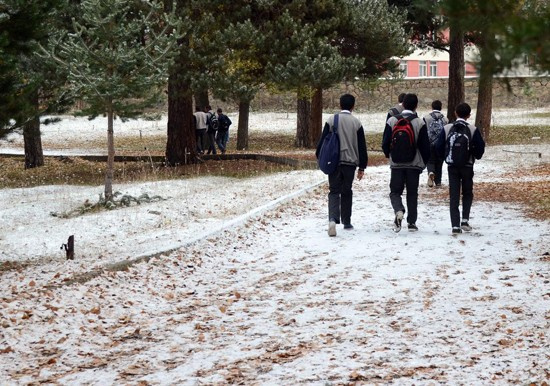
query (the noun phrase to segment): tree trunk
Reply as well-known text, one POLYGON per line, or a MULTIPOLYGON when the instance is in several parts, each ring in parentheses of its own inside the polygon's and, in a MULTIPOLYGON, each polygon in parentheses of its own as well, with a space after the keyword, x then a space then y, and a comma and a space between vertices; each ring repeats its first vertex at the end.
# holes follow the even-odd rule
POLYGON ((323 101, 322 88, 317 88, 313 96, 311 106, 311 117, 309 135, 309 148, 315 148, 321 136, 323 127, 322 113, 323 105, 323 101))
POLYGON ((311 116, 311 102, 308 97, 303 97, 299 96, 297 100, 297 128, 295 144, 296 147, 306 147, 306 148, 310 146, 309 140, 310 140, 309 136, 311 116))
POLYGON ((185 76, 189 70, 185 67, 188 60, 186 56, 188 40, 183 38, 179 43, 179 54, 170 70, 168 82, 168 108, 167 139, 165 156, 167 164, 171 166, 180 165, 196 162, 196 143, 195 128, 193 122, 193 99, 189 82, 185 76))
MULTIPOLYGON (((23 125, 24 148, 25 158, 25 169, 28 169, 43 166, 44 162, 43 152, 41 140, 40 125, 40 117, 37 115, 23 125)), ((39 108, 38 92, 36 91, 32 93, 31 100, 36 112, 38 112, 39 108)))
POLYGON ((104 193, 106 201, 111 201, 113 198, 113 191, 112 186, 114 170, 114 159, 115 155, 114 140, 114 132, 113 128, 114 116, 112 101, 109 101, 108 109, 107 114, 108 121, 107 138, 108 156, 107 161, 107 165, 105 179, 105 189, 104 193))
POLYGON ((462 30, 456 26, 451 26, 450 30, 449 61, 448 97, 448 106, 447 117, 451 123, 456 120, 455 111, 457 105, 463 102, 465 97, 464 84, 464 73, 465 69, 464 64, 464 36, 462 30))
POLYGON ((241 99, 239 102, 239 116, 237 136, 237 150, 244 150, 248 149, 249 143, 248 129, 249 123, 250 101, 241 99))
POLYGON ((200 107, 203 111, 206 106, 210 105, 209 99, 208 90, 203 90, 205 91, 200 91, 196 92, 194 97, 195 101, 195 105, 200 107))
POLYGON ((481 62, 480 73, 478 81, 478 97, 476 117, 475 122, 475 126, 480 129, 483 136, 486 141, 489 141, 492 107, 493 76, 492 65, 493 58, 491 58, 490 53, 482 47, 480 48, 481 62))

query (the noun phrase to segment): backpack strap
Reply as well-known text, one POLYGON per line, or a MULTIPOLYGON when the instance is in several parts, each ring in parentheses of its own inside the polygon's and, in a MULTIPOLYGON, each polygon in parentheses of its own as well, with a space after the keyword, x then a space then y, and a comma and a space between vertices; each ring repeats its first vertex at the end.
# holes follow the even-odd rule
POLYGON ((338 129, 339 119, 339 114, 335 114, 334 117, 333 121, 333 125, 332 127, 334 132, 337 133, 338 129))

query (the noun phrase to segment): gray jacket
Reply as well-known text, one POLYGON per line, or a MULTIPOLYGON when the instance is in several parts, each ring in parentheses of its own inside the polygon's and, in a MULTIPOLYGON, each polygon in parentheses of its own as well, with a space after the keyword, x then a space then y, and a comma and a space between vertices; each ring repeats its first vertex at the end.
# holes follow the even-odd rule
MULTIPOLYGON (((339 113, 338 134, 340 142, 340 164, 356 166, 363 170, 367 167, 368 159, 364 131, 360 121, 348 111, 344 110, 339 113)), ((323 141, 326 136, 332 129, 334 122, 334 115, 331 115, 327 120, 324 126, 322 135, 317 147, 316 155, 318 158, 323 141)))

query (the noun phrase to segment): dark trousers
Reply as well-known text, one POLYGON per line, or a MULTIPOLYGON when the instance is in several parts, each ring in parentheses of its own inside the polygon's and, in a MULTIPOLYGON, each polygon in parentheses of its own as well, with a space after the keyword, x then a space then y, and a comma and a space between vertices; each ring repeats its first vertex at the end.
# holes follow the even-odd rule
POLYGON ((353 194, 352 189, 352 185, 355 174, 356 167, 352 165, 339 165, 335 172, 334 172, 328 176, 329 182, 328 207, 329 219, 333 219, 338 223, 340 223, 340 218, 343 224, 351 224, 352 206, 352 200, 353 194))
POLYGON ((461 167, 449 166, 448 169, 449 184, 450 204, 450 214, 452 227, 460 227, 461 220, 459 207, 461 192, 462 190, 462 219, 469 219, 470 211, 473 200, 473 178, 474 174, 473 167, 461 167))
POLYGON ((443 159, 440 159, 437 155, 434 147, 432 145, 431 147, 430 158, 427 164, 427 169, 428 173, 433 172, 435 176, 434 181, 436 185, 441 185, 443 159))
POLYGON ((217 132, 216 137, 216 142, 219 148, 222 153, 225 153, 226 149, 226 145, 227 141, 226 136, 228 131, 226 130, 220 130, 220 128, 217 132))
POLYGON ((391 204, 395 214, 399 211, 407 212, 407 223, 412 224, 416 223, 417 218, 418 192, 420 170, 412 168, 391 168, 390 191, 390 198, 391 204), (402 201, 402 196, 404 188, 406 188, 406 199, 408 212, 406 211, 402 201))
POLYGON ((195 129, 196 137, 197 152, 202 153, 204 152, 204 138, 206 131, 206 129, 195 129))
POLYGON ((208 154, 212 154, 210 153, 216 154, 216 143, 215 139, 216 131, 210 130, 207 131, 208 140, 209 144, 208 145, 208 154))

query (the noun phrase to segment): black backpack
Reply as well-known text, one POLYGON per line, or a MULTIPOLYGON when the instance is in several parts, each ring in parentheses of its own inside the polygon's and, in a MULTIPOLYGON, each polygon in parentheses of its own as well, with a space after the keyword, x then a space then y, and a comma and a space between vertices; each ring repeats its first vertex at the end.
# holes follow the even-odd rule
POLYGON ((401 115, 395 116, 398 120, 392 129, 390 148, 390 152, 393 163, 405 163, 412 162, 416 155, 417 150, 416 147, 414 129, 411 122, 418 116, 414 114, 406 118, 401 115))
POLYGON ((340 142, 338 134, 338 126, 339 116, 337 113, 334 117, 334 121, 332 129, 327 135, 324 139, 319 154, 318 160, 319 168, 326 174, 330 174, 337 170, 340 160, 340 142))
POLYGON ((471 154, 470 150, 471 132, 467 124, 461 121, 457 121, 452 126, 447 137, 446 144, 445 162, 449 165, 460 167, 464 166, 469 162, 471 154))
POLYGON ((207 120, 207 126, 209 131, 217 131, 219 127, 219 122, 217 117, 215 113, 208 113, 209 116, 207 120))

